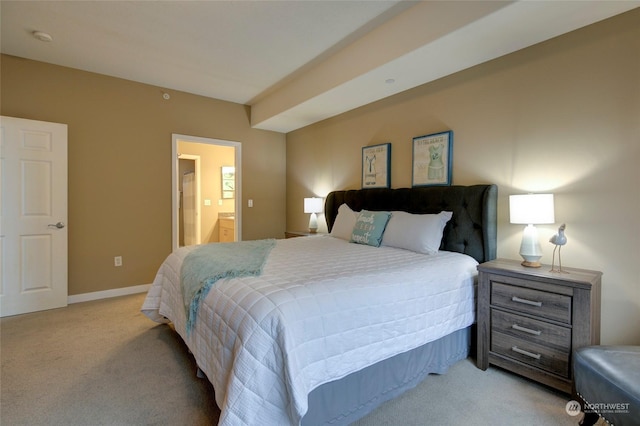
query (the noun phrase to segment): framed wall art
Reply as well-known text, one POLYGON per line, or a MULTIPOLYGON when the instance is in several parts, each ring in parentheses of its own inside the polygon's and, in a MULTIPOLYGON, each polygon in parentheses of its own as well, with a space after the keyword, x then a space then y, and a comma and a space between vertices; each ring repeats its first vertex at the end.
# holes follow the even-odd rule
POLYGON ((452 162, 453 132, 451 131, 437 133, 413 138, 413 157, 412 180, 412 186, 451 185, 452 173, 452 162))
POLYGON ((372 146, 367 146, 362 148, 362 188, 390 188, 391 164, 391 142, 372 146))
POLYGON ((235 195, 235 166, 223 166, 221 169, 222 194, 221 198, 226 199, 233 199, 235 195))

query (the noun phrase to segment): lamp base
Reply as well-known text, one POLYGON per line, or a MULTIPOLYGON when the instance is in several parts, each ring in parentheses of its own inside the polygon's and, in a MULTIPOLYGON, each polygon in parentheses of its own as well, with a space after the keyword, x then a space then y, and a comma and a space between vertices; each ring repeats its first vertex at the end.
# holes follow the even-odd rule
POLYGON ((542 256, 542 251, 539 242, 537 229, 532 225, 527 225, 524 230, 520 250, 520 254, 524 260, 521 264, 526 267, 535 268, 541 267, 540 260, 542 256))
POLYGON ((309 232, 312 233, 316 233, 317 231, 318 226, 317 217, 316 213, 311 213, 309 224, 309 232))

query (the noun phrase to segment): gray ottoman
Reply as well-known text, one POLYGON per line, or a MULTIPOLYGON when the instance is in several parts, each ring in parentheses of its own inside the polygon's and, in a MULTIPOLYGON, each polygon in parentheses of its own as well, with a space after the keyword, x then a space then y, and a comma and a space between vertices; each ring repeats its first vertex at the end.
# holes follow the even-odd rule
POLYGON ((598 420, 598 415, 616 426, 633 425, 640 425, 640 346, 588 346, 574 351, 573 362, 575 390, 584 403, 585 418, 581 424, 590 426, 598 420))

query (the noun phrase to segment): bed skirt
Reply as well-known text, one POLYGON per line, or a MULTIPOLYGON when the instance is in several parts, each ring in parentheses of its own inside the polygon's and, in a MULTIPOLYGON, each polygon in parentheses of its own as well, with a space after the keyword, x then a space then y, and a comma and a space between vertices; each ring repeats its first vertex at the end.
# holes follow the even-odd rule
POLYGON ((392 399, 419 384, 428 374, 443 374, 452 365, 468 356, 471 343, 471 327, 467 327, 410 351, 395 356, 353 373, 341 379, 323 384, 312 391, 309 395, 309 408, 300 424, 304 426, 327 425, 347 425, 367 415, 384 402, 392 399))

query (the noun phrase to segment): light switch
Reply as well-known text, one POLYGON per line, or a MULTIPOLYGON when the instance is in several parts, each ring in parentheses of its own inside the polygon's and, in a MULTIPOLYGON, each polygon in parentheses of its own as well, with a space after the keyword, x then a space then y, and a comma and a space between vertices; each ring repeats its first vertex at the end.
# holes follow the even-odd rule
POLYGON ((211 200, 209 199, 205 199, 204 201, 204 205, 207 206, 211 206, 211 200))
POLYGON ((253 207, 253 201, 254 200, 250 199, 248 201, 248 206, 249 208, 253 207))

